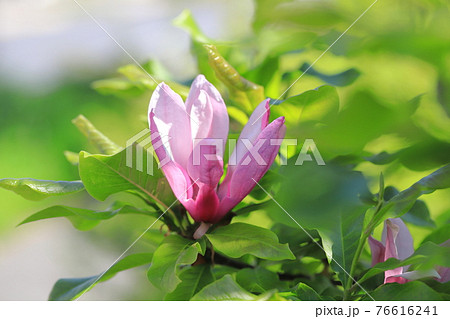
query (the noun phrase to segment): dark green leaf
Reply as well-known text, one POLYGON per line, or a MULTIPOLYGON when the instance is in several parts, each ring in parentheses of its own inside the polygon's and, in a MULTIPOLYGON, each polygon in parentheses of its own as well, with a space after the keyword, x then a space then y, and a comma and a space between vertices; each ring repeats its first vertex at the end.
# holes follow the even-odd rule
POLYGON ((213 245, 216 250, 225 255, 234 258, 242 257, 243 255, 250 254, 263 259, 276 260, 295 259, 287 244, 280 244, 276 235, 269 230, 248 224, 242 223, 236 223, 218 228, 211 233, 206 235, 213 245))
POLYGON ((211 271, 211 265, 198 265, 196 266, 190 267, 182 271, 179 277, 181 282, 174 291, 166 295, 165 300, 189 300, 196 294, 204 287, 214 281, 214 277, 211 271))
POLYGON ((127 256, 116 263, 102 275, 102 274, 96 276, 81 278, 66 278, 58 280, 53 287, 49 297, 49 301, 64 301, 76 299, 99 283, 110 279, 115 276, 118 272, 150 263, 153 254, 145 253, 140 253, 127 256))
POLYGON ((36 201, 44 199, 50 196, 54 196, 70 194, 78 192, 84 189, 84 184, 80 181, 61 181, 39 180, 28 178, 4 178, 0 180, 0 187, 12 191, 26 199, 36 201))
POLYGON ((250 300, 254 300, 258 297, 252 294, 245 290, 241 287, 232 279, 231 275, 225 275, 224 277, 212 283, 205 287, 190 300, 199 301, 227 301, 250 300))
POLYGON ((300 67, 300 71, 304 72, 307 71, 307 74, 320 78, 323 81, 331 85, 338 86, 344 86, 352 84, 355 80, 359 77, 360 73, 359 71, 353 68, 347 70, 337 74, 329 75, 319 72, 312 68, 309 63, 305 63, 300 67))
POLYGON ((299 283, 296 289, 296 293, 299 300, 306 301, 321 301, 323 300, 317 292, 313 289, 307 285, 303 283, 299 283))
MULTIPOLYGON (((378 301, 441 301, 442 299, 439 293, 435 291, 424 283, 419 281, 412 281, 404 284, 392 283, 383 285, 374 291, 370 293, 373 298, 378 301)), ((370 300, 372 299, 366 296, 365 300, 370 300)))
POLYGON ((287 289, 287 283, 280 280, 277 274, 264 268, 258 267, 256 268, 246 268, 242 269, 236 273, 236 281, 240 286, 249 291, 253 293, 263 293, 269 290, 278 289, 276 290, 287 289))
POLYGON ((170 292, 174 291, 177 286, 181 281, 177 274, 179 266, 192 264, 196 261, 198 253, 202 252, 199 244, 177 235, 170 235, 165 239, 154 253, 152 263, 148 271, 147 275, 150 282, 163 291, 170 292))

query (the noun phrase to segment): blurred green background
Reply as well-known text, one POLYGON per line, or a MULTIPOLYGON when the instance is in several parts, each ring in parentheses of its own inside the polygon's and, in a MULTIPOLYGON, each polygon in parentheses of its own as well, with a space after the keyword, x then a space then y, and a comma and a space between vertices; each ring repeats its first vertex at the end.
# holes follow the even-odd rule
MULTIPOLYGON (((224 56, 245 77, 266 88, 266 94, 273 99, 289 97, 326 84, 338 88, 323 95, 326 99, 310 106, 332 110, 322 116, 305 107, 300 117, 295 107, 273 108, 274 115, 287 115, 288 138, 313 138, 325 161, 349 162, 366 175, 372 193, 378 192, 378 175, 383 172, 386 184, 401 190, 450 161, 450 23, 449 2, 436 0, 412 0, 378 1, 284 96, 280 96, 374 1, 273 1, 269 0, 241 1, 118 1, 113 4, 98 0, 81 2, 119 42, 140 62, 153 61, 148 67, 158 79, 186 84, 200 71, 207 73, 205 55, 198 44, 213 41, 224 56), (374 158, 372 162, 364 159, 383 152, 391 154, 374 158), (199 29, 193 23, 185 9, 189 9, 199 29), (321 116, 322 127, 313 121, 321 116), (335 108, 341 112, 339 117, 332 114, 335 108)), ((95 91, 90 84, 100 79, 117 77, 116 68, 133 62, 74 2, 43 1, 2 1, 0 10, 5 28, 0 28, 1 61, 0 154, 0 177, 30 177, 38 179, 65 180, 78 179, 77 168, 66 161, 63 151, 93 150, 70 120, 82 113, 119 145, 145 127, 146 110, 151 92, 139 79, 95 82, 95 91)), ((13 193, 0 189, 0 300, 46 299, 52 285, 58 278, 87 276, 103 271, 145 227, 147 220, 139 217, 121 216, 103 223, 89 233, 78 232, 65 220, 52 220, 16 227, 18 223, 33 212, 59 202, 79 207, 99 207, 108 203, 97 203, 82 194, 30 203, 13 193)), ((142 273, 138 270, 118 275, 113 281, 97 286, 85 299, 157 299, 159 294, 141 279, 142 273)), ((437 226, 448 223, 450 216, 450 191, 446 190, 423 197, 437 226)), ((409 225, 417 245, 434 228, 409 225)), ((250 216, 253 223, 267 225, 267 215, 250 216)), ((231 126, 239 130, 239 120, 231 126)), ((298 189, 308 186, 306 180, 298 189)))

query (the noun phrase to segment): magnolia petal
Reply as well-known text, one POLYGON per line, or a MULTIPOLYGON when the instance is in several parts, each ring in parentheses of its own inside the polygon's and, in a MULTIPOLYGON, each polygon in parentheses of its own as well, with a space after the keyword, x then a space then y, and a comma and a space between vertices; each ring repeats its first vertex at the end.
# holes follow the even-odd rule
POLYGON ((219 197, 221 200, 219 211, 219 215, 223 216, 248 195, 258 182, 271 166, 279 150, 279 143, 273 143, 273 139, 283 139, 286 129, 284 122, 284 117, 280 117, 275 120, 264 129, 255 141, 254 145, 260 145, 257 152, 264 162, 258 162, 255 158, 251 156, 252 150, 248 151, 241 161, 232 175, 227 177, 219 187, 219 197), (259 144, 261 140, 263 144, 259 144), (248 163, 245 162, 249 159, 248 163))
POLYGON ((210 188, 215 189, 223 174, 223 161, 221 157, 217 155, 217 147, 214 145, 215 141, 204 139, 195 147, 188 161, 188 175, 199 185, 205 184, 209 186, 210 188))
POLYGON ((396 276, 394 277, 401 277, 409 281, 416 280, 429 277, 435 277, 440 278, 440 276, 438 272, 434 269, 429 269, 431 270, 423 271, 418 270, 406 272, 396 276))
POLYGON ((213 109, 209 98, 206 92, 200 89, 198 96, 193 101, 190 112, 191 122, 191 132, 194 145, 196 140, 203 139, 209 137, 213 116, 213 109))
POLYGON ((368 240, 371 252, 372 258, 372 267, 378 263, 382 262, 384 261, 385 249, 384 245, 379 241, 374 239, 372 236, 369 236, 368 240))
POLYGON ((177 163, 173 161, 166 147, 162 142, 160 134, 158 133, 155 121, 155 115, 152 111, 149 115, 152 145, 154 146, 155 152, 160 162, 161 168, 165 175, 176 197, 183 203, 192 197, 193 191, 192 182, 187 173, 186 170, 177 163))
POLYGON ((237 142, 234 150, 230 158, 229 163, 228 174, 232 175, 238 163, 240 163, 243 157, 247 154, 248 150, 247 146, 243 142, 243 140, 247 140, 253 144, 261 133, 267 126, 269 121, 270 111, 269 99, 266 99, 258 105, 252 114, 248 122, 244 127, 241 133, 237 142))
POLYGON ((219 199, 216 192, 215 188, 212 188, 207 185, 199 185, 199 191, 195 200, 195 209, 188 210, 195 221, 200 222, 210 223, 214 223, 218 222, 221 218, 217 213, 219 205, 219 199))
POLYGON ((192 151, 192 141, 190 127, 190 120, 184 104, 180 96, 164 83, 160 83, 153 93, 149 105, 149 122, 150 120, 150 114, 154 113, 154 128, 150 131, 159 133, 168 154, 175 162, 185 169, 189 156, 192 151))
MULTIPOLYGON (((222 152, 218 154, 223 158, 223 150, 225 146, 228 135, 229 127, 229 118, 226 106, 219 92, 211 83, 207 81, 204 75, 198 75, 193 82, 188 96, 186 102, 186 107, 188 112, 192 112, 192 109, 195 104, 195 101, 199 99, 199 96, 202 92, 207 95, 212 111, 211 119, 208 132, 204 134, 203 130, 201 134, 194 133, 191 135, 195 138, 209 138, 221 140, 223 145, 222 152)), ((199 129, 193 129, 193 132, 197 132, 199 129)), ((195 122, 193 125, 198 126, 195 122)))

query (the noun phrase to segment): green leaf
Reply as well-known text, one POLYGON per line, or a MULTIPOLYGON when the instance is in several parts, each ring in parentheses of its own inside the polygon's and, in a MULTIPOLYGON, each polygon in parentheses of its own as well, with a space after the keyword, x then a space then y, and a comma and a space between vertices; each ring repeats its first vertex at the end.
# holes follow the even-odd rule
POLYGON ((208 54, 209 64, 213 68, 218 79, 222 81, 227 87, 229 89, 230 97, 234 101, 241 106, 248 112, 252 112, 256 106, 264 100, 265 96, 263 87, 249 81, 242 77, 219 53, 214 45, 203 45, 208 54))
POLYGON ((165 300, 189 300, 196 294, 204 287, 214 281, 214 277, 211 271, 211 265, 198 265, 186 269, 182 271, 179 277, 181 282, 174 291, 166 295, 165 300))
POLYGON ((82 278, 66 278, 58 280, 53 287, 49 297, 49 301, 67 301, 76 299, 99 283, 110 279, 115 276, 119 272, 150 263, 153 254, 145 253, 139 253, 137 254, 133 254, 125 257, 116 263, 102 275, 100 275, 82 278))
POLYGON ((287 244, 280 244, 276 235, 270 230, 244 223, 236 223, 218 228, 211 233, 206 235, 213 245, 216 250, 225 255, 234 258, 238 258, 248 254, 264 259, 274 260, 295 259, 287 244))
POLYGON ((97 129, 94 126, 91 122, 82 115, 79 116, 72 120, 72 122, 88 139, 102 154, 112 155, 120 151, 122 149, 114 143, 97 129))
POLYGON ((437 244, 441 244, 449 239, 450 229, 450 224, 444 224, 444 225, 433 231, 433 232, 423 239, 422 244, 427 242, 429 241, 437 244))
MULTIPOLYGON (((419 281, 412 281, 404 284, 392 283, 383 285, 378 288, 374 291, 370 293, 373 298, 378 301, 441 301, 442 299, 439 293, 435 291, 424 283, 419 281)), ((366 296, 365 300, 370 300, 372 299, 366 296)))
POLYGON ((142 154, 142 168, 138 169, 134 163, 138 153, 131 149, 132 167, 127 167, 127 149, 125 149, 114 155, 94 155, 84 152, 80 152, 79 174, 89 194, 96 199, 102 201, 111 195, 123 191, 138 191, 166 208, 173 201, 174 197, 166 180, 152 154, 145 151, 142 154))
POLYGON ((236 281, 240 286, 249 291, 253 293, 263 293, 269 290, 277 289, 278 290, 283 289, 287 289, 287 283, 280 280, 277 274, 273 272, 261 267, 255 268, 246 268, 242 269, 236 273, 236 281))
POLYGON ((340 73, 335 74, 331 75, 324 74, 313 69, 308 63, 304 63, 299 69, 303 72, 307 71, 307 74, 317 77, 328 84, 335 86, 346 86, 351 84, 359 77, 360 73, 359 71, 353 68, 347 70, 340 73))
POLYGON ((44 199, 50 196, 66 195, 78 192, 84 189, 84 184, 80 181, 61 181, 39 180, 28 178, 4 178, 0 180, 0 187, 12 191, 26 199, 36 201, 44 199))
POLYGON ((324 300, 321 297, 314 289, 303 283, 299 283, 296 289, 296 293, 298 298, 303 301, 320 301, 324 300))
POLYGON ((18 226, 35 221, 59 217, 66 217, 73 225, 77 229, 83 231, 89 230, 96 226, 101 220, 109 219, 118 214, 141 214, 151 216, 155 216, 156 210, 150 206, 146 211, 127 205, 116 209, 112 209, 101 211, 97 211, 88 209, 71 207, 67 206, 56 205, 51 207, 46 208, 30 216, 20 223, 18 226))
POLYGON ((329 163, 325 166, 317 166, 314 162, 300 167, 290 164, 285 168, 284 175, 290 177, 285 179, 275 197, 282 209, 274 202, 268 210, 270 216, 273 220, 298 229, 299 236, 304 236, 304 229, 308 231, 312 229, 317 230, 322 240, 322 245, 331 264, 333 271, 337 272, 341 281, 346 284, 351 280, 346 273, 350 272, 351 266, 363 227, 364 214, 369 206, 363 203, 361 199, 368 191, 364 176, 359 172, 353 171, 348 168, 329 163), (309 181, 304 183, 298 181, 309 181))
POLYGON ((208 285, 198 292, 191 300, 196 301, 225 301, 254 300, 258 297, 250 293, 245 290, 236 283, 230 275, 225 275, 224 277, 208 285))
POLYGON ((195 262, 201 246, 197 243, 177 235, 170 235, 164 240, 155 252, 152 262, 147 274, 149 281, 158 288, 166 292, 173 292, 177 286, 181 281, 177 274, 178 266, 191 264, 195 262))
POLYGON ((439 169, 415 183, 410 187, 394 196, 388 201, 385 204, 377 215, 374 221, 375 226, 384 220, 388 214, 393 217, 399 217, 403 215, 411 209, 416 201, 421 195, 428 194, 440 189, 450 188, 450 164, 449 164, 439 169))
POLYGON ((310 131, 314 129, 317 123, 326 123, 332 120, 337 116, 339 109, 339 97, 336 88, 327 85, 323 85, 315 89, 306 91, 300 94, 288 98, 284 100, 271 100, 271 104, 276 105, 280 105, 280 107, 273 109, 277 116, 285 116, 287 121, 293 125, 300 123, 305 127, 299 128, 304 135, 311 135, 310 131))
POLYGON ((361 283, 374 276, 388 270, 409 265, 414 268, 423 271, 429 270, 434 268, 437 266, 450 267, 450 247, 440 246, 431 242, 426 242, 415 251, 413 255, 402 261, 397 259, 391 258, 384 262, 375 265, 367 272, 363 276, 358 282, 361 283))

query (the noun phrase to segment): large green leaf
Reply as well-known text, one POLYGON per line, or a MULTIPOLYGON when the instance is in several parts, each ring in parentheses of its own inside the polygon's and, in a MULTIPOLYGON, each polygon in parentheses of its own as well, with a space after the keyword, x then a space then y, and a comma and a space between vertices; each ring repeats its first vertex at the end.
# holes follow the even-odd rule
POLYGON ((253 300, 257 299, 257 296, 252 294, 245 290, 236 283, 230 275, 226 275, 218 280, 208 285, 195 295, 191 300, 198 301, 224 301, 253 300))
POLYGON ((150 267, 147 274, 149 281, 158 288, 166 292, 173 292, 177 286, 181 281, 177 274, 179 266, 193 264, 196 260, 198 255, 202 250, 201 245, 197 242, 187 239, 177 235, 170 235, 165 239, 154 253, 151 266, 150 267))
POLYGON ((94 126, 89 120, 82 115, 81 115, 72 120, 72 122, 88 139, 102 154, 112 155, 120 151, 122 149, 97 129, 94 126))
POLYGON ((264 259, 274 260, 295 259, 287 244, 280 244, 276 235, 270 230, 244 223, 235 223, 218 228, 211 233, 206 235, 213 245, 214 249, 227 256, 234 258, 238 258, 248 254, 264 259))
POLYGON ((188 268, 182 271, 179 277, 181 282, 174 291, 166 295, 165 300, 189 300, 204 287, 214 281, 214 277, 211 271, 211 265, 202 264, 204 265, 199 265, 188 268))
POLYGON ((125 257, 116 263, 103 274, 82 278, 66 278, 58 280, 53 287, 49 297, 49 301, 64 301, 76 299, 99 283, 110 279, 115 276, 118 272, 150 263, 153 254, 145 253, 139 253, 137 254, 133 254, 125 257))
POLYGON ((84 189, 84 184, 80 181, 61 181, 39 180, 28 178, 4 178, 0 180, 0 187, 12 191, 26 199, 36 201, 44 199, 50 196, 54 196, 70 194, 78 192, 84 189))
POLYGON ((321 297, 314 289, 303 283, 299 283, 296 289, 296 294, 299 299, 299 300, 306 301, 320 301, 324 300, 321 297))
POLYGON ((253 293, 263 293, 269 290, 277 289, 278 290, 287 289, 287 283, 280 280, 277 274, 273 272, 261 267, 255 268, 246 268, 242 269, 236 273, 236 281, 240 286, 249 291, 253 293))
POLYGON ((127 149, 125 149, 114 155, 92 155, 86 152, 80 152, 79 174, 89 194, 96 199, 103 201, 109 196, 118 192, 125 191, 137 191, 158 203, 166 207, 173 202, 174 197, 166 180, 158 166, 157 161, 146 151, 142 152, 142 167, 136 167, 135 161, 138 156, 133 148, 131 153, 127 153, 127 149), (131 167, 127 166, 127 156, 133 157, 131 167))
MULTIPOLYGON (((441 301, 442 299, 441 295, 437 292, 428 286, 424 283, 419 281, 413 281, 403 284, 394 283, 383 285, 381 286, 374 291, 369 294, 377 301, 441 301)), ((366 298, 368 300, 372 299, 366 298)))
POLYGON ((97 211, 88 209, 65 206, 59 205, 46 208, 30 216, 20 223, 20 225, 40 220, 59 217, 66 217, 73 225, 76 229, 84 231, 89 230, 96 226, 101 220, 109 219, 118 214, 141 214, 149 216, 155 216, 157 211, 157 210, 150 206, 147 210, 142 210, 128 205, 117 208, 111 207, 113 208, 101 211, 97 211))

